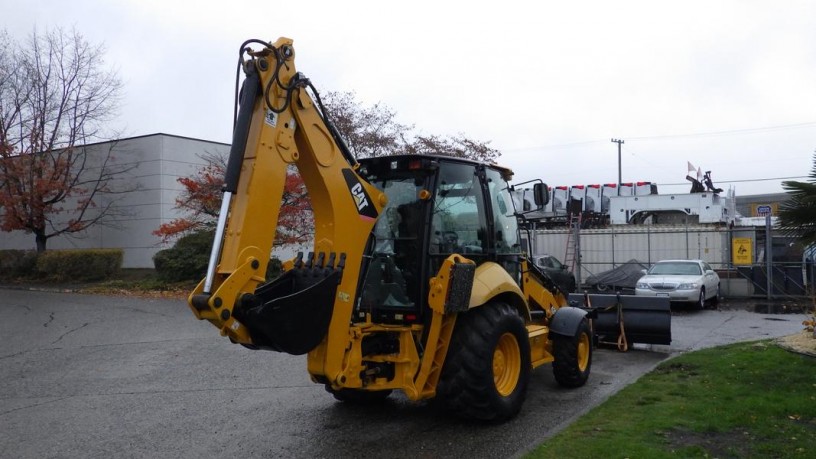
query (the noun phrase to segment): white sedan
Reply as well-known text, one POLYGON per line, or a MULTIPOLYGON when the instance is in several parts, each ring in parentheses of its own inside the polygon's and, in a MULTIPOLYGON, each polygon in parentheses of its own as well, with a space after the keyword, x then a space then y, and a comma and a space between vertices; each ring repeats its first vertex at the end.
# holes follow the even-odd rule
POLYGON ((666 260, 655 263, 636 284, 636 295, 645 296, 668 296, 672 302, 688 302, 696 304, 701 310, 710 299, 712 305, 717 303, 719 296, 720 278, 707 262, 700 260, 666 260))

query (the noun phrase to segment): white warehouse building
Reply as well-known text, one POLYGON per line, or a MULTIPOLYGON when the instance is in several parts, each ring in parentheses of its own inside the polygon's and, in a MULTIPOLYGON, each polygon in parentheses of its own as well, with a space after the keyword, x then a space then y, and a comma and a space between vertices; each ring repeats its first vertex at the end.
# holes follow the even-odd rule
MULTIPOLYGON (((176 208, 176 199, 183 188, 177 179, 194 175, 206 161, 202 157, 206 155, 228 155, 229 144, 158 133, 83 146, 90 162, 102 157, 112 150, 112 162, 119 166, 129 167, 128 171, 116 176, 116 189, 133 190, 116 196, 117 216, 113 218, 110 225, 96 225, 82 232, 51 237, 46 244, 48 249, 120 248, 124 251, 123 268, 153 268, 152 256, 158 251, 171 246, 152 233, 163 224, 184 215, 176 208)), ((0 232, 0 249, 36 249, 35 238, 33 234, 22 231, 0 232)), ((61 218, 70 219, 70 214, 66 212, 61 218)))

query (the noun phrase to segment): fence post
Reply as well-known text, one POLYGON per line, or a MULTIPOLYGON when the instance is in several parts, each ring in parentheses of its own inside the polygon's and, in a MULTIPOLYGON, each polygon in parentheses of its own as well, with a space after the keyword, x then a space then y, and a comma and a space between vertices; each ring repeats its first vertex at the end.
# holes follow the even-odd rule
POLYGON ((612 229, 610 235, 611 239, 611 243, 610 245, 612 249, 612 266, 613 270, 616 266, 615 259, 615 253, 616 237, 615 228, 613 224, 610 229, 612 229))
POLYGON ((684 231, 686 242, 685 247, 686 245, 686 259, 690 258, 690 254, 689 249, 690 251, 689 234, 689 229, 688 222, 686 219, 686 222, 684 226, 684 231))
POLYGON ((725 246, 724 248, 725 256, 725 265, 720 268, 725 270, 727 277, 727 294, 730 295, 734 277, 731 271, 732 265, 736 271, 736 268, 733 264, 733 227, 726 228, 725 246))
POLYGON ((575 251, 574 255, 576 260, 577 266, 576 273, 576 281, 577 285, 582 285, 582 277, 581 273, 582 269, 582 253, 580 237, 581 237, 580 224, 575 225, 574 231, 575 247, 575 251))
POLYGON ((773 273, 772 258, 772 249, 771 218, 769 213, 766 217, 765 239, 766 277, 766 296, 767 300, 772 300, 772 277, 773 273))

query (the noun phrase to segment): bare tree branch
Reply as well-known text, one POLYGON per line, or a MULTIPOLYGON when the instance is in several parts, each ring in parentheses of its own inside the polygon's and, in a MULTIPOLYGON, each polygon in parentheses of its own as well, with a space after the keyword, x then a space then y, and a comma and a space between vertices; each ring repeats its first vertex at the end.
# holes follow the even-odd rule
POLYGON ((118 211, 115 205, 116 200, 106 196, 117 191, 110 186, 111 180, 135 167, 116 165, 112 155, 117 142, 110 143, 107 151, 98 153, 102 147, 95 148, 92 153, 84 145, 110 141, 115 138, 106 126, 115 117, 122 85, 115 71, 104 68, 104 48, 100 45, 91 45, 75 30, 54 29, 41 34, 33 32, 23 46, 13 42, 5 32, 0 33, 0 208, 0 229, 7 231, 22 230, 34 234, 39 252, 45 250, 47 239, 63 234, 78 233, 98 224, 107 224, 118 211))

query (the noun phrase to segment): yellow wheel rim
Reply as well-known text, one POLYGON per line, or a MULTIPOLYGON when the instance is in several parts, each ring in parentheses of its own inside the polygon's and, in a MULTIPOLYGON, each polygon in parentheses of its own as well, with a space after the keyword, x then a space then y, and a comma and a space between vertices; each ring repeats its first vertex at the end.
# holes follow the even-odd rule
POLYGON ((581 372, 585 372, 589 364, 590 354, 590 342, 588 334, 584 333, 581 333, 577 349, 577 360, 578 366, 581 372))
POLYGON ((521 371, 521 354, 518 342, 513 334, 509 333, 504 333, 500 338, 494 351, 493 362, 493 373, 495 386, 498 392, 503 396, 507 396, 511 394, 516 387, 521 371))

